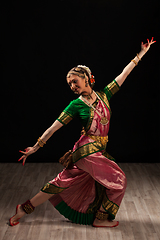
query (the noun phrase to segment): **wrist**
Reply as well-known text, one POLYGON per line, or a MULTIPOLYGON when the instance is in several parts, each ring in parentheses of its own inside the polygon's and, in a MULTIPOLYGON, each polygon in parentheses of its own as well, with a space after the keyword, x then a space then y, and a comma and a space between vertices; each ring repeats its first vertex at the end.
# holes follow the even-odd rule
POLYGON ((38 142, 33 146, 35 153, 40 147, 38 143, 38 142))
POLYGON ((145 50, 141 50, 138 54, 141 59, 145 54, 147 52, 145 50))
POLYGON ((137 56, 132 60, 130 61, 134 62, 137 67, 138 62, 141 61, 142 58, 146 52, 143 50, 141 50, 138 54, 137 52, 137 56))

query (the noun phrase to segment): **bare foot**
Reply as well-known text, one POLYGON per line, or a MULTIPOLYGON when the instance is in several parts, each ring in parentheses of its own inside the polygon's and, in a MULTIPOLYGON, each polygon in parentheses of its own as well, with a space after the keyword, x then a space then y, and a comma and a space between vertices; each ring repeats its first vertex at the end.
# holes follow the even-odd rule
POLYGON ((95 219, 93 223, 93 227, 111 227, 109 228, 114 227, 115 227, 119 225, 119 222, 117 221, 101 220, 100 220, 96 218, 95 219))
POLYGON ((24 216, 26 214, 21 207, 21 205, 18 205, 16 209, 16 213, 12 218, 11 217, 9 221, 11 226, 17 225, 19 223, 18 220, 24 216))

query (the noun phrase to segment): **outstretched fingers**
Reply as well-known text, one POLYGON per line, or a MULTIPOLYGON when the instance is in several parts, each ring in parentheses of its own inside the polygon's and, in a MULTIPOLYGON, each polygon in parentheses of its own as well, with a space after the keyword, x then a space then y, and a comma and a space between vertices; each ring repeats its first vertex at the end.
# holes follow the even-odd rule
POLYGON ((20 150, 18 151, 23 154, 25 154, 17 161, 21 161, 23 158, 23 162, 22 165, 24 166, 27 156, 27 152, 30 150, 27 148, 26 147, 25 152, 20 150))
POLYGON ((146 52, 147 52, 152 44, 156 42, 157 41, 152 40, 155 38, 153 37, 152 36, 151 40, 147 39, 147 43, 145 43, 141 42, 141 49, 142 49, 146 52))
POLYGON ((22 165, 24 166, 27 156, 25 155, 24 155, 17 161, 21 161, 23 158, 23 162, 22 165))
POLYGON ((153 41, 154 37, 153 36, 149 42, 149 39, 147 39, 148 45, 150 45, 156 42, 157 41, 153 41))
POLYGON ((150 42, 150 44, 152 44, 156 42, 157 41, 153 41, 154 37, 153 36, 150 42))
POLYGON ((23 155, 22 157, 17 161, 21 161, 23 159, 23 155))

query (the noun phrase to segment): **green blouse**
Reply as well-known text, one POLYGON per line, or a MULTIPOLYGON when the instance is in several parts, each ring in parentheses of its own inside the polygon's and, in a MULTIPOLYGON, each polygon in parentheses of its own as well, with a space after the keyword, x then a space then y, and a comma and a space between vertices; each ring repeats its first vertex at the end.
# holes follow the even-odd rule
MULTIPOLYGON (((73 118, 77 116, 79 117, 83 127, 87 130, 89 130, 94 114, 94 113, 93 109, 83 102, 81 99, 78 98, 74 100, 70 102, 70 103, 63 111, 57 119, 60 122, 65 125, 67 125, 73 118)), ((118 84, 114 79, 110 84, 109 84, 102 90, 98 92, 96 92, 103 101, 108 108, 111 114, 111 112, 109 104, 109 102, 111 98, 120 88, 118 84)), ((93 105, 93 106, 97 104, 97 100, 93 105)))

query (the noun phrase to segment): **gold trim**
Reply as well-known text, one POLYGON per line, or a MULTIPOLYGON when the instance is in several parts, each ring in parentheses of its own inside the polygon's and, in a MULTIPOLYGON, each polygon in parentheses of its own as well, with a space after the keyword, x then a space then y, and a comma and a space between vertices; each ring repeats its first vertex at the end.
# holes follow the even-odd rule
POLYGON ((60 193, 67 188, 64 188, 58 187, 50 183, 48 183, 40 190, 42 191, 49 194, 56 194, 60 193))
POLYGON ((68 114, 66 112, 62 112, 58 118, 58 120, 61 120, 59 121, 66 125, 74 118, 72 117, 68 114))
POLYGON ((109 103, 109 102, 105 93, 103 92, 96 92, 103 101, 109 110, 111 114, 111 109, 109 103))
MULTIPOLYGON (((99 96, 103 102, 104 102, 108 109, 109 109, 111 115, 111 110, 108 99, 107 98, 105 93, 104 92, 100 92, 96 91, 96 92, 99 96)), ((86 132, 90 129, 92 122, 94 118, 94 111, 91 107, 90 111, 90 115, 88 123, 87 122, 86 132)), ((92 105, 95 107, 95 109, 98 103, 98 101, 97 101, 92 105)))
POLYGON ((115 160, 110 154, 105 151, 101 154, 110 160, 115 161, 115 160))
MULTIPOLYGON (((94 111, 91 107, 90 110, 90 114, 89 118, 86 129, 86 133, 90 128, 94 117, 94 111)), ((94 107, 94 104, 93 105, 94 107)))
POLYGON ((120 207, 108 199, 108 196, 107 198, 106 193, 103 199, 102 204, 102 205, 105 211, 107 211, 113 215, 115 216, 117 213, 119 208, 120 207))
POLYGON ((81 135, 83 135, 87 136, 92 139, 100 143, 105 146, 107 145, 108 139, 108 135, 106 136, 101 136, 91 135, 87 134, 84 128, 82 128, 81 135))
POLYGON ((96 192, 94 201, 90 204, 88 210, 87 208, 87 213, 94 213, 99 209, 102 204, 102 201, 104 197, 106 190, 106 188, 96 181, 95 182, 95 190, 96 192))
POLYGON ((105 149, 106 146, 101 144, 102 143, 98 142, 94 141, 96 142, 85 144, 87 145, 84 145, 81 147, 77 149, 73 152, 73 161, 74 163, 78 161, 80 159, 92 154, 96 152, 98 152, 104 149, 105 149))
POLYGON ((86 133, 87 136, 96 141, 102 144, 102 145, 106 145, 108 141, 108 135, 103 137, 104 136, 87 135, 86 133))
POLYGON ((108 90, 109 90, 112 96, 117 92, 119 91, 119 88, 115 81, 116 80, 113 81, 109 84, 107 86, 108 90))

